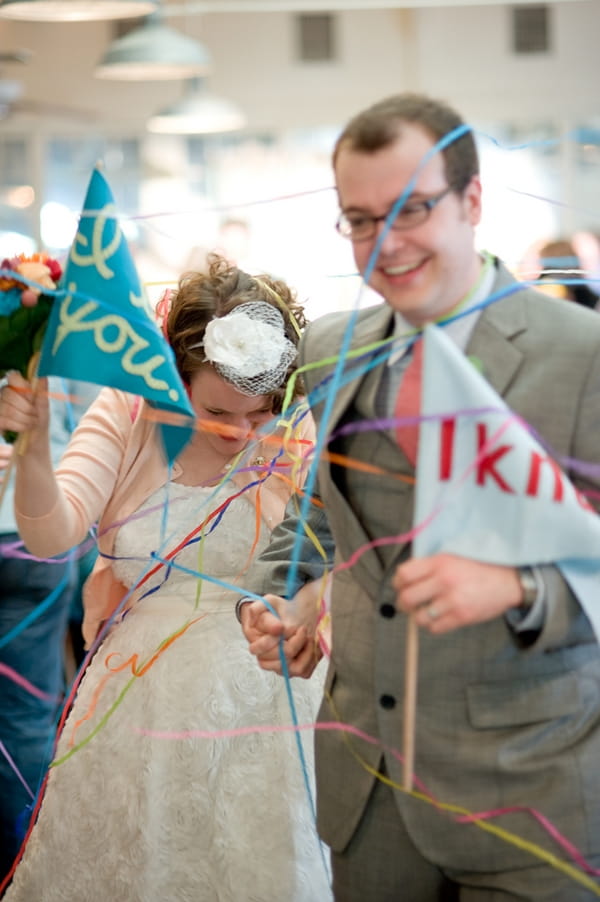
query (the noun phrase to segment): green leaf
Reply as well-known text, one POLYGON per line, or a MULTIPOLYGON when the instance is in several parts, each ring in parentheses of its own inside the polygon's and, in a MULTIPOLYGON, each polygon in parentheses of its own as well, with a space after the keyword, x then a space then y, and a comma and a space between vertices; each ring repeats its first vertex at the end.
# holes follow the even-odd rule
MULTIPOLYGON (((5 375, 8 370, 18 370, 23 376, 27 377, 29 362, 36 351, 40 350, 45 332, 53 301, 50 297, 41 295, 36 306, 32 307, 20 307, 8 316, 0 316, 0 377, 5 375)), ((13 445, 19 434, 6 430, 3 434, 5 440, 13 445)))
POLYGON ((53 302, 51 298, 41 295, 35 307, 20 307, 8 316, 0 317, 0 376, 4 375, 7 370, 15 369, 20 371, 26 378, 30 359, 36 351, 40 349, 53 302))

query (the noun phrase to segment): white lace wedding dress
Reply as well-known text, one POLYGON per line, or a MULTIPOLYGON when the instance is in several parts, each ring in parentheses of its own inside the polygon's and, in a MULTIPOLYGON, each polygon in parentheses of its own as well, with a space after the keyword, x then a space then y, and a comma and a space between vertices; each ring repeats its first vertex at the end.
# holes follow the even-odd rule
MULTIPOLYGON (((251 656, 233 610, 239 593, 171 568, 167 575, 164 568, 142 587, 156 589, 138 601, 108 635, 89 666, 60 739, 40 814, 5 902, 326 902, 331 898, 325 856, 317 838, 295 734, 268 728, 293 723, 284 679, 262 671, 251 656), (210 737, 210 733, 259 728, 236 736, 210 737)), ((114 567, 121 581, 132 586, 149 560, 149 549, 161 549, 165 528, 170 540, 161 552, 165 554, 235 490, 230 483, 217 489, 170 484, 152 496, 119 532, 114 567)), ((255 536, 256 510, 244 495, 233 501, 213 530, 201 541, 189 545, 176 557, 179 565, 240 586, 255 536)), ((291 681, 299 725, 314 722, 323 683, 318 679, 291 681)), ((300 732, 308 770, 312 775, 312 731, 300 732)), ((268 531, 262 527, 257 552, 268 542, 268 531)))

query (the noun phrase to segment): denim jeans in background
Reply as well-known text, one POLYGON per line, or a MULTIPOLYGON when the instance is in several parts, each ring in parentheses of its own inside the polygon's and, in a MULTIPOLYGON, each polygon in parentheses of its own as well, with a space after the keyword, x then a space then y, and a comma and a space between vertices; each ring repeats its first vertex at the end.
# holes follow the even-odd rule
MULTIPOLYGON (((39 699, 0 672, 0 740, 33 794, 35 795, 51 758, 57 717, 64 694, 64 646, 74 582, 74 562, 57 564, 23 560, 3 556, 2 551, 5 544, 18 541, 17 534, 0 535, 0 663, 14 670, 51 698, 39 699), (4 645, 3 641, 29 615, 39 609, 42 602, 63 583, 64 588, 47 610, 4 645)), ((18 851, 30 817, 32 798, 14 772, 0 746, 0 882, 9 870, 18 851)))

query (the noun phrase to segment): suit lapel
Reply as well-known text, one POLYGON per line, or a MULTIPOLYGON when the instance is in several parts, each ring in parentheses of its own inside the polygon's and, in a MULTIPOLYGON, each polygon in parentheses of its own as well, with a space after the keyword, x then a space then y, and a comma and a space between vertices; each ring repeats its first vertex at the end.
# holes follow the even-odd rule
POLYGON ((523 360, 523 355, 513 342, 513 338, 527 329, 527 321, 522 302, 513 295, 504 296, 512 287, 518 284, 506 269, 500 263, 498 275, 494 283, 492 294, 503 298, 501 303, 491 303, 482 313, 474 329, 466 350, 467 355, 477 358, 481 355, 483 366, 482 374, 491 385, 501 396, 505 395, 523 360))
MULTIPOLYGON (((367 544, 369 539, 344 495, 338 488, 332 476, 331 464, 326 461, 321 464, 320 477, 324 496, 329 496, 330 501, 328 505, 330 518, 335 523, 334 534, 343 535, 348 548, 357 549, 367 544)), ((328 426, 328 434, 334 432, 355 397, 362 391, 368 391, 368 400, 373 401, 379 380, 380 364, 376 369, 365 372, 365 368, 375 355, 374 354, 359 360, 353 359, 347 360, 343 372, 347 374, 356 369, 356 375, 336 390, 328 426)), ((382 305, 373 311, 367 322, 358 322, 350 343, 350 350, 359 349, 384 339, 390 332, 393 313, 387 305, 382 305)), ((381 579, 381 566, 377 554, 372 550, 361 556, 356 572, 357 577, 369 593, 381 579)))
MULTIPOLYGON (((523 355, 513 342, 514 337, 527 329, 528 325, 521 300, 510 295, 516 281, 500 263, 492 293, 503 297, 502 304, 493 303, 480 315, 465 353, 483 360, 483 375, 502 397, 521 366, 523 355)), ((333 480, 329 463, 321 464, 320 478, 326 486, 330 502, 330 515, 335 524, 334 532, 344 536, 349 548, 356 549, 368 543, 369 539, 345 498, 333 480)), ((365 392, 364 401, 372 407, 379 380, 376 373, 363 373, 340 386, 336 393, 329 420, 329 434, 334 431, 356 395, 365 392)), ((352 339, 351 348, 356 349, 385 338, 391 330, 392 310, 383 304, 366 324, 359 322, 352 339)), ((369 551, 361 557, 355 572, 358 580, 369 594, 382 582, 382 562, 375 551, 369 551)), ((359 362, 349 361, 343 372, 364 369, 359 362)), ((394 464, 378 457, 374 463, 392 469, 394 464)), ((399 546, 395 549, 397 561, 403 552, 404 546, 399 546)), ((407 493, 407 503, 412 487, 407 493)), ((404 524, 408 529, 412 524, 404 524)))
MULTIPOLYGON (((342 379, 345 383, 339 386, 336 392, 329 422, 329 433, 333 432, 352 401, 355 395, 362 391, 365 385, 370 385, 372 394, 377 389, 373 385, 374 380, 370 378, 371 373, 365 371, 368 364, 375 354, 358 360, 354 358, 347 360, 343 370, 342 379), (348 375, 354 371, 358 374, 353 378, 346 380, 348 375)), ((382 340, 389 334, 393 313, 386 304, 377 307, 371 318, 365 323, 359 322, 353 334, 350 345, 350 351, 361 349, 382 340)))

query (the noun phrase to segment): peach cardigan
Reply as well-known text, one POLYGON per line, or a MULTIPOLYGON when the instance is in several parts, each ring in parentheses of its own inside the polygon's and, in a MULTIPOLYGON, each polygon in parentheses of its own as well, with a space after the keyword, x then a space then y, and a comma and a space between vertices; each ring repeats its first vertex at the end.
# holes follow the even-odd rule
MULTIPOLYGON (((64 552, 84 539, 91 525, 98 522, 98 546, 100 554, 83 591, 84 609, 83 635, 88 647, 93 641, 102 622, 108 619, 126 594, 126 588, 114 577, 109 556, 113 553, 115 535, 119 524, 133 514, 148 497, 169 480, 169 470, 163 454, 157 426, 146 414, 149 409, 145 401, 118 390, 105 388, 92 404, 75 431, 56 471, 60 494, 54 508, 42 517, 29 518, 15 511, 19 530, 27 548, 38 557, 47 557, 64 552)), ((290 482, 271 474, 262 485, 260 495, 262 517, 271 529, 283 518, 284 508, 292 492, 290 482)), ((294 439, 302 441, 301 446, 292 441, 289 450, 291 455, 306 455, 314 440, 314 423, 308 413, 294 431, 294 439)), ((259 456, 272 459, 279 448, 271 441, 264 440, 251 446, 250 461, 259 456)), ((239 489, 256 480, 256 471, 245 473, 233 473, 232 480, 239 489)), ((307 464, 294 477, 295 486, 304 482, 307 464)), ((176 460, 172 465, 171 478, 176 478, 182 471, 176 460)), ((290 457, 285 452, 277 461, 290 462, 290 457)), ((257 489, 249 489, 249 497, 255 500, 257 489)), ((287 468, 282 472, 289 477, 291 471, 287 468)), ((283 436, 283 426, 276 435, 283 436)))

